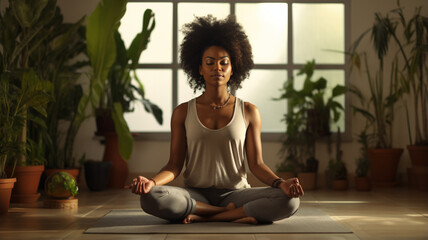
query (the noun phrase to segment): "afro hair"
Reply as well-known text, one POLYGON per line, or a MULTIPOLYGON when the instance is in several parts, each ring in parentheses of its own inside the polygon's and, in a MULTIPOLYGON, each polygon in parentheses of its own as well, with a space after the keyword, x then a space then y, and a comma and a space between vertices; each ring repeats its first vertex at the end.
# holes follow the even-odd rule
POLYGON ((232 15, 223 20, 218 20, 214 17, 210 15, 204 17, 198 17, 192 22, 184 25, 182 32, 185 36, 180 48, 180 59, 182 68, 188 77, 189 84, 195 91, 205 89, 205 82, 198 71, 201 64, 204 51, 211 46, 220 46, 230 54, 233 73, 228 83, 229 87, 236 89, 241 88, 241 82, 249 77, 249 72, 254 66, 252 53, 252 49, 247 36, 243 30, 242 26, 236 22, 236 18, 232 15))

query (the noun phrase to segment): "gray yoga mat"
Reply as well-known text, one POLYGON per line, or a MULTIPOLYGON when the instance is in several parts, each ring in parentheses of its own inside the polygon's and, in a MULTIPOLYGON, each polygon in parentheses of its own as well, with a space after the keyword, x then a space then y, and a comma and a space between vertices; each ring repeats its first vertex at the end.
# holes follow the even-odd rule
POLYGON ((293 216, 287 219, 275 222, 273 224, 255 225, 219 222, 183 224, 175 223, 169 223, 162 219, 148 215, 141 210, 113 210, 103 217, 91 227, 86 230, 85 233, 100 233, 130 234, 167 233, 312 233, 351 233, 353 232, 332 219, 321 210, 314 208, 302 208, 293 216))

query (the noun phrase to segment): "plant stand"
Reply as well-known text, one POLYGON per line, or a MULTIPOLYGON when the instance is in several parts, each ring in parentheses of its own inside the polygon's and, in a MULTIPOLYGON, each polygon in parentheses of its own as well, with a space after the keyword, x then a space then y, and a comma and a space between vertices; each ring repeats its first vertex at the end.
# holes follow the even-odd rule
POLYGON ((6 214, 8 211, 10 203, 12 190, 16 181, 16 178, 6 178, 4 179, 0 179, 0 215, 6 214))
POLYGON ((59 209, 77 209, 78 207, 78 198, 62 199, 47 198, 43 200, 43 204, 44 208, 59 209))

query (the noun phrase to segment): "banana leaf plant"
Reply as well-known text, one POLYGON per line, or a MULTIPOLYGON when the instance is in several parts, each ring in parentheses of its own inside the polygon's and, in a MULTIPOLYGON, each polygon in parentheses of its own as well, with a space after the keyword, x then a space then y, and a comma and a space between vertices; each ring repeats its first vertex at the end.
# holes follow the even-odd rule
POLYGON ((121 155, 125 160, 129 160, 132 152, 133 144, 133 139, 128 126, 124 118, 124 112, 133 110, 131 106, 132 102, 138 100, 134 95, 134 91, 138 93, 141 97, 141 101, 147 111, 153 113, 158 122, 162 122, 161 111, 159 107, 152 103, 144 97, 144 88, 140 81, 136 76, 135 71, 142 51, 147 48, 150 35, 155 26, 154 15, 151 10, 146 10, 143 17, 143 25, 142 30, 134 39, 128 50, 126 50, 118 32, 120 21, 126 10, 127 1, 121 0, 103 0, 89 17, 87 23, 86 34, 88 55, 91 63, 92 69, 90 92, 90 101, 94 112, 98 109, 110 109, 114 124, 115 130, 118 136, 119 142, 119 150, 121 155), (131 70, 138 84, 138 86, 132 85, 130 76, 131 70))

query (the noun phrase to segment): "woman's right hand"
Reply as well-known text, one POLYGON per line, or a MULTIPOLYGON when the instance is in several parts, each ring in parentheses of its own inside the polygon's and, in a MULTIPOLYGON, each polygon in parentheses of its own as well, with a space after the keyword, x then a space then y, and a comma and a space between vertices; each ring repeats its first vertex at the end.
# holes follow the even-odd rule
POLYGON ((132 193, 139 194, 139 195, 149 193, 152 188, 155 184, 153 180, 147 179, 148 178, 141 176, 136 177, 138 178, 134 178, 132 183, 130 186, 131 190, 132 188, 132 193))

